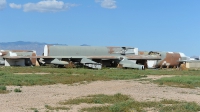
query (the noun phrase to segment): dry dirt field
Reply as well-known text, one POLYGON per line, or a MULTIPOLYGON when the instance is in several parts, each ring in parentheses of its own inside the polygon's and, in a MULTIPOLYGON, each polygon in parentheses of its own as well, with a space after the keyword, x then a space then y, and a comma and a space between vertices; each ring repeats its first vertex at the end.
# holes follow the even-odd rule
MULTIPOLYGON (((36 108, 41 112, 45 112, 46 110, 45 105, 56 106, 60 106, 58 103, 61 101, 67 100, 73 98, 90 95, 97 94, 105 94, 112 95, 118 93, 129 95, 136 100, 141 101, 158 101, 164 99, 172 99, 182 101, 186 101, 191 102, 193 101, 199 104, 200 104, 200 88, 193 89, 183 88, 164 86, 160 86, 156 84, 151 83, 147 81, 129 80, 125 81, 119 80, 114 80, 112 81, 100 81, 92 82, 87 84, 83 84, 65 85, 61 84, 42 86, 27 86, 29 87, 24 86, 20 88, 22 91, 21 93, 17 93, 13 91, 15 89, 20 87, 12 86, 7 86, 8 91, 9 90, 13 90, 11 92, 7 94, 0 94, 0 111, 3 112, 32 112, 34 111, 30 109, 32 108, 36 108)), ((88 107, 92 105, 84 104, 80 104, 82 105, 68 106, 71 109, 67 112, 76 112, 80 109, 84 107, 88 107)), ((146 78, 157 79, 155 78, 160 78, 163 76, 150 76, 146 78)))

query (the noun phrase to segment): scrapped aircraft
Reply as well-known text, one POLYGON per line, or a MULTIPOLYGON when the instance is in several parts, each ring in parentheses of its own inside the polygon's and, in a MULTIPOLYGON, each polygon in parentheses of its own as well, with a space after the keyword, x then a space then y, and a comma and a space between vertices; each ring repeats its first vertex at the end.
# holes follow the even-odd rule
POLYGON ((152 51, 149 52, 145 51, 139 51, 139 55, 156 55, 161 57, 161 60, 148 60, 147 62, 148 68, 175 68, 179 67, 181 63, 180 64, 181 60, 186 60, 188 58, 184 53, 176 52, 168 52, 160 51, 162 52, 152 51))
POLYGON ((147 66, 147 60, 160 60, 161 58, 160 56, 156 55, 138 55, 138 48, 128 47, 108 47, 88 46, 73 46, 53 45, 45 45, 44 50, 44 56, 42 56, 42 61, 40 58, 39 62, 43 64, 53 64, 62 66, 65 65, 82 65, 91 68, 101 69, 103 67, 115 67, 128 68, 145 69, 147 66))
POLYGON ((128 47, 108 47, 86 46, 72 46, 52 45, 45 45, 44 50, 44 56, 37 56, 35 51, 19 50, 0 50, 0 65, 11 66, 34 66, 38 65, 38 60, 40 64, 52 64, 60 66, 68 66, 73 67, 79 65, 88 66, 86 67, 100 69, 103 67, 109 67, 130 68, 142 69, 149 68, 162 68, 167 67, 165 68, 179 67, 182 62, 186 60, 188 60, 188 58, 185 54, 181 53, 173 52, 163 52, 149 51, 151 52, 143 51, 138 51, 138 48, 128 47))
POLYGON ((36 65, 37 63, 35 55, 36 57, 36 51, 19 50, 18 50, 0 50, 0 65, 9 66, 25 66, 36 65), (34 58, 32 58, 33 56, 34 58))

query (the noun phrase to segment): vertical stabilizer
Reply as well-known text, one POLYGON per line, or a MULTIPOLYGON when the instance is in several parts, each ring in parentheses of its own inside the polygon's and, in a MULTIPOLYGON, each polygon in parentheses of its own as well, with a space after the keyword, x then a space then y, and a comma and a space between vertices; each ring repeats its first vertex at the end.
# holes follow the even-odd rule
POLYGON ((45 45, 44 48, 44 56, 48 56, 49 55, 49 51, 48 53, 49 49, 48 45, 45 45))

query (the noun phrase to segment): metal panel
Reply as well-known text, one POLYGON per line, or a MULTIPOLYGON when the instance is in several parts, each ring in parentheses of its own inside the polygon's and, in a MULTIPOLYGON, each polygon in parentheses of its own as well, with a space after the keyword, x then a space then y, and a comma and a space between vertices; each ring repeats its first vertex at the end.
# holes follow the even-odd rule
MULTIPOLYGON (((112 55, 115 56, 121 54, 123 49, 122 47, 109 47, 93 46, 60 46, 56 45, 54 46, 50 46, 46 45, 44 49, 45 49, 44 52, 44 56, 91 56, 91 55, 95 56, 110 55, 108 56, 112 55)), ((132 54, 137 54, 137 49, 132 50, 134 51, 128 51, 134 53, 132 54)))
POLYGON ((6 59, 5 62, 5 66, 25 66, 25 59, 6 59))

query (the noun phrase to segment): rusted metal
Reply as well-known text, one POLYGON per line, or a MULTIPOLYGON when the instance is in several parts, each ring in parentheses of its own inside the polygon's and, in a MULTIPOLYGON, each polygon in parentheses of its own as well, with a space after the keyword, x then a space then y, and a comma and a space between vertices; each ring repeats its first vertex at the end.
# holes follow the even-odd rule
POLYGON ((115 52, 115 49, 120 49, 120 47, 107 47, 108 49, 108 53, 111 54, 115 52))
MULTIPOLYGON (((33 65, 35 66, 36 64, 37 58, 30 58, 33 65)), ((32 57, 35 57, 36 55, 36 53, 34 51, 32 54, 32 57)))
POLYGON ((151 52, 143 51, 139 51, 139 54, 142 55, 147 55, 156 56, 160 56, 161 58, 160 60, 154 61, 148 61, 148 64, 150 64, 150 67, 153 68, 178 68, 176 67, 180 66, 180 62, 178 61, 182 58, 185 58, 185 55, 183 53, 171 52, 163 52, 149 51, 151 52))
POLYGON ((144 55, 146 53, 142 51, 139 51, 138 54, 140 55, 144 55))
POLYGON ((166 53, 166 54, 165 58, 158 62, 157 67, 162 67, 160 68, 166 67, 171 68, 175 66, 178 66, 179 64, 178 60, 181 58, 180 53, 176 53, 172 52, 174 53, 166 53))
POLYGON ((65 65, 66 68, 75 68, 76 66, 71 60, 68 65, 65 65))
POLYGON ((108 49, 108 53, 112 54, 114 52, 114 48, 112 47, 107 47, 108 49))

